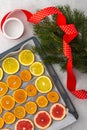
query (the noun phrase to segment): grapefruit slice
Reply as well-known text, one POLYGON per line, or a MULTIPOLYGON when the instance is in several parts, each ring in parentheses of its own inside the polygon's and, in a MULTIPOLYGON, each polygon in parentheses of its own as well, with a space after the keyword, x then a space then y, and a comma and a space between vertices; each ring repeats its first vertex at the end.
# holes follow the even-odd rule
POLYGON ((38 77, 35 81, 35 85, 38 91, 42 93, 46 93, 50 91, 52 88, 52 83, 49 77, 45 76, 42 76, 38 77))
POLYGON ((29 67, 31 68, 29 68, 31 73, 33 74, 31 75, 38 76, 39 76, 43 74, 44 72, 44 67, 42 63, 40 62, 35 62, 29 67))
POLYGON ((26 91, 22 89, 17 89, 19 90, 15 90, 13 94, 13 96, 16 102, 20 104, 24 103, 26 101, 27 97, 27 92, 26 91))
POLYGON ((9 130, 11 129, 5 128, 1 129, 4 130, 9 130))
POLYGON ((28 84, 30 85, 27 85, 26 89, 27 95, 31 97, 36 96, 37 92, 37 91, 36 87, 32 84, 28 84))
POLYGON ((11 75, 7 77, 7 81, 6 81, 8 85, 8 87, 12 90, 18 89, 21 85, 21 80, 19 76, 15 75, 11 75))
POLYGON ((28 114, 34 114, 36 112, 37 108, 36 102, 35 104, 33 101, 30 101, 25 104, 25 109, 28 114))
POLYGON ((3 60, 2 65, 3 70, 8 74, 12 74, 16 73, 19 69, 19 62, 13 57, 7 57, 7 58, 3 60))
POLYGON ((11 112, 6 112, 3 116, 3 118, 6 124, 13 124, 14 123, 16 118, 15 119, 15 115, 11 112))
POLYGON ((0 82, 0 96, 2 96, 6 94, 8 90, 8 85, 6 83, 2 82, 0 82))
POLYGON ((36 99, 36 103, 37 103, 39 107, 43 108, 47 106, 48 105, 48 101, 46 97, 44 96, 40 96, 36 99))
POLYGON ((26 50, 22 50, 19 54, 18 58, 21 64, 25 66, 28 66, 34 62, 34 55, 31 50, 24 49, 26 50))
POLYGON ((49 102, 54 103, 58 102, 59 98, 59 95, 56 91, 52 91, 47 94, 47 98, 49 102))
POLYGON ((15 103, 15 101, 13 97, 9 95, 6 95, 1 98, 1 102, 0 103, 1 103, 1 107, 6 110, 10 110, 14 107, 15 103))
POLYGON ((26 111, 25 113, 25 108, 22 106, 16 106, 14 110, 14 114, 17 118, 21 119, 25 117, 26 111))
POLYGON ((30 72, 31 71, 26 70, 22 70, 20 73, 20 78, 25 82, 29 82, 27 81, 31 80, 32 76, 30 72))
POLYGON ((37 127, 37 128, 41 129, 45 129, 49 127, 52 121, 52 120, 48 112, 44 111, 40 111, 37 113, 36 114, 34 117, 34 122, 37 127))
POLYGON ((2 80, 3 76, 3 71, 1 67, 0 68, 0 80, 2 80))
POLYGON ((63 105, 59 103, 56 103, 52 105, 50 109, 50 113, 51 117, 55 120, 62 120, 66 115, 66 109, 63 105))
POLYGON ((28 119, 22 119, 18 120, 15 124, 15 130, 34 130, 34 125, 32 121, 28 119))

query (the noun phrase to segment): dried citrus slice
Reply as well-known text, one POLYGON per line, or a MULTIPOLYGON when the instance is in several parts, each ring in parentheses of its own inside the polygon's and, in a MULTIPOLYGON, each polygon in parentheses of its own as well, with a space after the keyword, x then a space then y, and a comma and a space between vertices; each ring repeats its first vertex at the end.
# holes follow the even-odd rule
POLYGON ((4 125, 4 121, 2 117, 0 117, 0 127, 1 129, 4 125))
POLYGON ((56 91, 52 91, 48 93, 47 96, 49 102, 54 103, 58 101, 59 99, 59 95, 56 91))
POLYGON ((26 70, 22 70, 20 73, 20 77, 24 82, 28 82, 27 81, 31 80, 32 76, 30 72, 31 71, 26 70))
POLYGON ((25 105, 25 109, 28 114, 34 114, 36 112, 37 108, 37 106, 35 102, 31 101, 27 102, 25 105))
POLYGON ((17 91, 16 89, 13 95, 14 98, 16 102, 21 104, 25 102, 27 98, 27 94, 25 90, 22 89, 18 89, 17 91))
POLYGON ((38 77, 35 81, 35 85, 38 91, 42 93, 46 93, 50 91, 52 88, 52 83, 49 77, 45 76, 42 76, 38 77))
POLYGON ((6 95, 2 97, 1 100, 1 107, 6 110, 10 110, 14 107, 15 103, 15 101, 13 97, 9 95, 6 95))
POLYGON ((30 96, 35 96, 37 94, 37 90, 35 86, 33 84, 29 84, 26 88, 27 95, 30 96))
POLYGON ((0 68, 0 81, 3 77, 3 71, 1 67, 0 68))
POLYGON ((4 71, 8 74, 12 74, 16 73, 19 69, 19 63, 16 59, 12 57, 9 57, 5 59, 2 63, 2 67, 4 71))
POLYGON ((44 96, 40 96, 36 99, 36 103, 37 103, 39 107, 43 108, 47 106, 48 105, 48 101, 46 97, 44 96))
POLYGON ((18 58, 21 64, 25 66, 27 66, 33 63, 34 61, 34 55, 31 50, 30 50, 24 49, 26 50, 22 50, 19 54, 18 58))
POLYGON ((0 105, 0 115, 2 112, 2 107, 0 105))
POLYGON ((25 108, 22 106, 16 106, 14 110, 14 113, 15 117, 19 118, 20 119, 25 117, 26 111, 25 113, 25 108))
POLYGON ((15 121, 15 115, 11 112, 5 112, 3 116, 3 118, 6 124, 13 124, 15 121))
POLYGON ((19 76, 15 75, 11 75, 7 77, 7 81, 6 81, 8 85, 9 88, 13 90, 18 89, 21 85, 21 80, 19 76))
POLYGON ((5 95, 8 90, 8 85, 6 83, 2 82, 0 82, 0 96, 1 96, 5 95))
POLYGON ((35 76, 39 76, 43 74, 44 72, 44 67, 42 63, 40 62, 35 62, 29 67, 31 68, 29 68, 31 73, 35 76))

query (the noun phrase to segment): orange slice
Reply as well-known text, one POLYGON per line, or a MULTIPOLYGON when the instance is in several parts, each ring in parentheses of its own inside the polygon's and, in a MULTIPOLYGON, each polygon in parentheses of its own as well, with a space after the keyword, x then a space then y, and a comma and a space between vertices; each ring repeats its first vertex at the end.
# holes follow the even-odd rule
POLYGON ((42 63, 40 62, 35 62, 29 67, 31 68, 29 68, 31 73, 35 76, 39 76, 43 74, 44 72, 44 67, 42 63))
POLYGON ((3 71, 1 67, 0 68, 0 81, 3 77, 3 71))
POLYGON ((25 90, 21 89, 18 89, 17 91, 16 89, 13 95, 14 98, 17 103, 21 104, 25 102, 27 98, 27 94, 25 90))
POLYGON ((52 91, 47 94, 48 101, 52 103, 56 103, 59 99, 59 95, 56 91, 52 91))
POLYGON ((32 76, 30 72, 31 71, 26 70, 22 70, 20 73, 20 77, 24 82, 28 82, 27 81, 31 80, 32 76))
POLYGON ((36 95, 37 94, 37 90, 35 86, 33 84, 29 84, 26 88, 27 95, 32 97, 36 95))
POLYGON ((16 73, 19 69, 19 63, 16 59, 12 57, 9 57, 5 59, 2 63, 2 67, 4 71, 8 74, 12 74, 16 73))
POLYGON ((25 66, 27 66, 33 63, 34 61, 34 55, 31 50, 30 50, 24 49, 26 50, 22 50, 19 54, 18 58, 21 64, 25 66))
POLYGON ((18 89, 21 85, 21 80, 19 76, 15 75, 11 75, 7 77, 7 81, 6 81, 8 85, 9 88, 13 90, 18 89))
POLYGON ((0 117, 0 127, 1 129, 4 125, 4 121, 2 117, 0 117))
POLYGON ((2 97, 1 100, 1 107, 6 110, 10 110, 14 107, 15 103, 15 101, 13 97, 9 95, 6 95, 2 97))
POLYGON ((6 94, 8 90, 8 87, 6 83, 2 82, 0 82, 0 96, 2 96, 6 94))
POLYGON ((2 107, 0 105, 0 115, 2 112, 2 107))
POLYGON ((37 108, 37 106, 35 102, 31 101, 30 101, 26 103, 25 108, 26 112, 29 114, 34 114, 36 112, 37 108))
POLYGON ((11 112, 6 112, 3 116, 3 118, 6 124, 13 124, 15 121, 15 115, 11 112))
POLYGON ((47 106, 48 105, 48 101, 46 97, 44 96, 40 96, 36 99, 36 103, 37 103, 39 107, 43 108, 47 106))
POLYGON ((25 117, 25 112, 26 114, 25 109, 23 106, 16 106, 14 110, 14 114, 17 118, 21 119, 25 117))
POLYGON ((50 91, 52 88, 52 83, 49 77, 45 76, 42 76, 38 77, 35 81, 35 85, 38 91, 42 93, 46 93, 50 91))

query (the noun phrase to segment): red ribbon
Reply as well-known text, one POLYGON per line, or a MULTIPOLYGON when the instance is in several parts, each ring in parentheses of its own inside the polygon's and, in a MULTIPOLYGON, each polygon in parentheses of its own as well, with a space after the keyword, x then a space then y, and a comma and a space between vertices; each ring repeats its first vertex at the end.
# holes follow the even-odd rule
MULTIPOLYGON (((66 22, 66 18, 62 13, 61 11, 54 7, 48 7, 46 8, 45 8, 39 11, 34 14, 33 14, 30 12, 26 10, 22 10, 26 16, 27 17, 27 21, 35 24, 38 24, 41 20, 50 15, 55 14, 58 16, 56 21, 57 25, 62 29, 60 30, 63 30, 65 34, 64 33, 63 40, 63 50, 64 54, 67 59, 67 63, 66 67, 67 71, 67 86, 68 90, 78 98, 81 99, 87 99, 87 91, 83 90, 76 90, 76 78, 73 72, 72 54, 72 51, 70 45, 69 47, 69 43, 78 35, 78 33, 74 25, 75 24, 67 24, 66 22)), ((1 29, 3 25, 3 24, 7 17, 8 17, 9 13, 2 19, 1 24, 1 29)))

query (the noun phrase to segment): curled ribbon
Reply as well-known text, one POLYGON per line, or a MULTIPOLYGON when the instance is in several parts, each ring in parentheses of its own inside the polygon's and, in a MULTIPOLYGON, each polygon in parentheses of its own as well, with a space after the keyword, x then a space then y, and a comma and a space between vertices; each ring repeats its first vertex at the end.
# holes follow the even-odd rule
MULTIPOLYGON (((67 63, 66 67, 67 73, 67 86, 68 90, 78 98, 81 99, 87 99, 87 91, 83 90, 76 90, 76 80, 75 76, 73 72, 72 54, 72 51, 70 45, 69 47, 69 43, 78 35, 78 33, 74 25, 75 24, 67 24, 66 22, 66 18, 62 13, 62 12, 55 7, 48 7, 46 8, 45 8, 39 11, 34 14, 33 14, 30 12, 26 10, 20 10, 26 15, 27 19, 27 21, 35 24, 38 24, 41 20, 50 15, 55 14, 57 15, 57 19, 56 22, 57 24, 64 32, 65 33, 63 37, 63 50, 64 54, 67 59, 67 63)), ((3 24, 6 19, 8 16, 10 12, 9 13, 5 15, 1 22, 1 30, 3 25, 3 24)))

